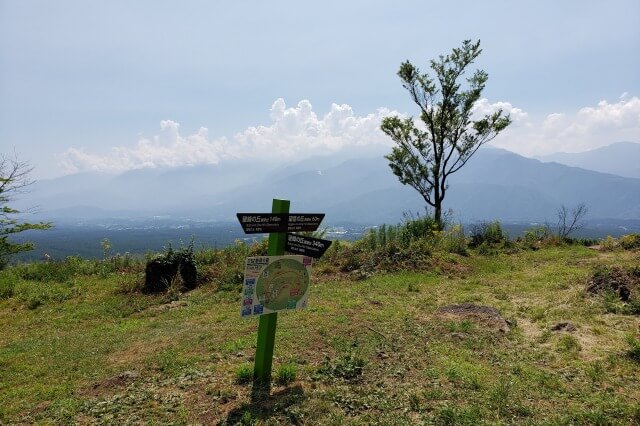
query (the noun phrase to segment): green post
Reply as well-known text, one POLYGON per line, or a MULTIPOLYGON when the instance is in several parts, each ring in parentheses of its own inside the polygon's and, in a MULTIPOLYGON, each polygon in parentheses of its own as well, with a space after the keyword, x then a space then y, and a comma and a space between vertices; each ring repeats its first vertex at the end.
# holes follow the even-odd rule
MULTIPOLYGON (((271 381, 272 362, 275 340, 275 335, 277 320, 277 312, 261 315, 259 321, 257 344, 255 359, 254 374, 254 397, 261 392, 269 392, 271 381)), ((269 233, 268 254, 270 256, 283 255, 286 239, 286 233, 269 233)), ((288 200, 273 199, 272 209, 272 213, 289 213, 290 201, 288 200)))

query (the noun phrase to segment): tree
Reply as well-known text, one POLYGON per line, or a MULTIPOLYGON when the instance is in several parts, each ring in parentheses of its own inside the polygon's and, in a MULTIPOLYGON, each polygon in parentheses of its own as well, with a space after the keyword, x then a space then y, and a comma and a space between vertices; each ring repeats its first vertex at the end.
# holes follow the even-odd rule
POLYGON ((32 250, 34 246, 31 242, 19 243, 14 243, 9 240, 10 235, 28 230, 43 229, 47 229, 51 227, 51 223, 33 223, 23 222, 19 220, 20 215, 22 212, 13 208, 9 207, 9 203, 14 200, 15 195, 22 193, 34 182, 28 177, 32 169, 27 163, 19 161, 16 156, 12 158, 1 154, 0 159, 0 270, 4 268, 8 261, 8 256, 14 254, 25 251, 32 250))
POLYGON ((434 217, 438 226, 442 229, 442 204, 448 189, 447 178, 466 164, 480 146, 491 140, 511 123, 510 116, 501 110, 474 120, 474 105, 479 100, 489 75, 484 70, 477 70, 466 81, 468 87, 464 91, 459 80, 481 52, 479 40, 474 43, 467 39, 460 48, 454 48, 451 54, 429 62, 436 78, 423 73, 408 61, 401 64, 398 74, 404 87, 420 110, 420 119, 424 125, 416 126, 412 117, 404 119, 394 116, 384 118, 380 129, 394 140, 396 145, 386 157, 392 170, 402 184, 409 185, 418 191, 428 205, 434 208, 434 217))
POLYGON ((585 225, 584 218, 588 212, 588 208, 585 203, 581 203, 570 210, 563 204, 557 211, 557 216, 558 220, 556 229, 558 237, 565 241, 571 233, 577 230, 582 229, 585 225))

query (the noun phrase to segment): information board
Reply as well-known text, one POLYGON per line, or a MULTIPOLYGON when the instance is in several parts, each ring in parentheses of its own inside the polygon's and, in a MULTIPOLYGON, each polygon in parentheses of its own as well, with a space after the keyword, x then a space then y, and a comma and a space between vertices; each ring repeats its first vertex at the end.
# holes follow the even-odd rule
POLYGON ((241 316, 246 317, 267 314, 284 310, 294 310, 306 308, 310 278, 311 274, 312 258, 298 255, 286 255, 284 256, 258 256, 246 258, 245 269, 245 277, 243 285, 242 298, 241 316))

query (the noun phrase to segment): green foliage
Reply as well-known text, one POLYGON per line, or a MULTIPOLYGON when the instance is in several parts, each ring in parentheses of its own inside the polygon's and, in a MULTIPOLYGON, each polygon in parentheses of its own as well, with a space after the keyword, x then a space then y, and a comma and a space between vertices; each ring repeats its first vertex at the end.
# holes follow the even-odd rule
POLYGON ((27 264, 17 265, 14 270, 20 278, 26 280, 49 283, 50 282, 58 282, 60 283, 67 282, 77 276, 82 275, 86 276, 98 274, 101 270, 101 262, 83 259, 76 256, 69 256, 64 260, 46 261, 27 264))
POLYGON ((618 239, 611 236, 607 236, 604 240, 600 241, 600 245, 602 250, 608 251, 619 250, 635 250, 640 248, 640 234, 633 233, 620 236, 618 239))
POLYGON ((464 232, 462 225, 457 224, 449 229, 444 231, 442 235, 441 241, 443 249, 448 252, 457 254, 462 255, 467 255, 467 239, 464 232))
POLYGON ((636 233, 624 235, 618 239, 618 243, 620 247, 626 250, 631 250, 640 248, 640 234, 636 233))
POLYGON ((253 367, 249 364, 242 364, 236 369, 235 374, 236 382, 239 384, 246 384, 250 383, 253 379, 253 367))
POLYGON ((525 230, 522 236, 517 239, 518 243, 528 249, 539 249, 542 245, 544 241, 548 239, 551 235, 549 228, 545 226, 536 226, 525 230))
POLYGON ((442 212, 442 203, 448 188, 447 178, 464 166, 481 145, 491 140, 511 123, 510 117, 501 110, 472 121, 473 106, 480 98, 489 76, 484 70, 477 70, 466 80, 468 87, 464 91, 460 81, 467 69, 481 53, 480 41, 473 43, 466 39, 460 48, 454 48, 450 54, 431 61, 430 66, 435 75, 424 74, 408 61, 401 64, 398 74, 404 87, 418 107, 424 126, 415 126, 413 117, 403 119, 397 116, 383 118, 381 129, 397 144, 387 157, 391 169, 402 184, 409 185, 416 189, 428 205, 434 208, 434 217, 440 229, 443 229, 442 212))
POLYGON ((43 222, 37 223, 22 222, 19 218, 22 212, 10 207, 9 204, 13 200, 15 195, 21 192, 33 182, 29 179, 29 175, 32 170, 27 163, 18 161, 17 158, 10 158, 0 154, 0 270, 4 269, 8 262, 9 256, 20 252, 32 250, 34 247, 32 243, 17 243, 9 241, 9 236, 18 233, 29 230, 42 230, 50 228, 52 224, 43 222))
POLYGON ((563 334, 559 339, 557 344, 557 348, 560 352, 567 353, 575 353, 581 351, 581 346, 577 339, 573 336, 569 334, 563 334))
POLYGON ((589 377, 594 383, 598 383, 602 382, 602 381, 605 376, 605 370, 603 364, 600 360, 597 360, 588 365, 586 372, 589 377))
POLYGON ((366 365, 366 361, 357 354, 355 350, 351 350, 334 359, 326 358, 318 369, 318 375, 331 378, 339 378, 348 381, 355 381, 360 379, 364 371, 364 366, 366 365))
POLYGON ((288 364, 283 364, 278 367, 276 371, 276 382, 281 385, 286 385, 291 383, 296 380, 297 374, 297 369, 295 365, 290 363, 286 363, 288 364))
POLYGON ((638 362, 640 362, 640 339, 637 338, 632 335, 628 335, 626 340, 629 347, 627 351, 627 355, 632 359, 638 362))
MULTIPOLYGON (((313 300, 306 313, 282 316, 273 379, 283 384, 293 376, 277 366, 289 361, 298 368, 294 384, 271 393, 271 399, 252 402, 250 388, 239 384, 252 382, 251 357, 255 340, 255 326, 238 319, 239 294, 214 292, 215 283, 182 296, 180 304, 167 304, 165 295, 151 296, 116 292, 121 272, 101 278, 99 270, 110 259, 98 261, 82 276, 82 270, 64 282, 23 280, 14 265, 0 272, 0 286, 12 282, 14 295, 8 300, 0 300, 0 312, 11 324, 3 328, 0 369, 4 386, 0 390, 0 423, 135 423, 140 419, 153 424, 187 423, 198 419, 236 425, 244 417, 255 424, 593 424, 602 423, 636 424, 640 418, 637 349, 640 345, 636 318, 605 315, 597 301, 582 296, 589 266, 602 263, 634 272, 638 253, 619 252, 614 256, 567 245, 486 258, 473 253, 467 258, 440 253, 442 245, 437 242, 431 255, 432 267, 427 273, 416 270, 377 275, 365 282, 317 273, 313 300), (518 325, 507 335, 490 330, 483 322, 463 317, 454 319, 434 314, 439 307, 465 300, 497 307, 509 318, 518 317, 518 325), (566 317, 577 325, 586 343, 578 353, 571 342, 560 341, 565 332, 552 332, 549 326, 566 317), (431 272, 454 259, 465 273, 455 277, 431 272), (67 302, 54 302, 56 296, 72 298, 67 302), (137 373, 135 380, 127 377, 126 370, 137 373), (626 343, 625 335, 632 335, 635 343, 626 343), (324 361, 317 354, 330 354, 324 361)), ((194 254, 202 267, 223 267, 222 262, 253 250, 251 244, 194 254)), ((334 255, 339 258, 357 244, 341 241, 334 255)), ((133 279, 140 273, 133 258, 132 270, 123 270, 125 277, 133 279)), ((438 236, 413 241, 426 246, 438 236)))
MULTIPOLYGON (((174 250, 171 243, 166 246, 163 252, 155 256, 153 259, 167 264, 172 264, 195 263, 194 245, 194 241, 192 238, 188 245, 184 246, 182 243, 180 249, 174 250)), ((108 250, 110 250, 110 245, 106 239, 105 239, 107 243, 108 250)))
POLYGON ((482 416, 480 410, 476 407, 464 408, 446 404, 435 413, 434 422, 436 425, 449 426, 471 426, 481 424, 482 416))
POLYGON ((103 258, 107 258, 111 251, 112 247, 112 245, 109 239, 108 238, 104 238, 100 243, 103 251, 103 258))
POLYGON ((482 245, 486 245, 490 247, 495 247, 499 245, 504 245, 508 240, 508 236, 503 231, 499 221, 495 221, 491 222, 481 222, 472 226, 471 231, 471 239, 469 245, 472 247, 478 247, 482 245))

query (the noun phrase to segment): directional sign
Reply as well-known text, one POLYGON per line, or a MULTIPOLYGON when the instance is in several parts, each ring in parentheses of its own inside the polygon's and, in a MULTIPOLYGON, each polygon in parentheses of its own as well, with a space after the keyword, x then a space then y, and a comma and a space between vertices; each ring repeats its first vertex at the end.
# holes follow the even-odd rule
POLYGON ((241 313, 242 317, 267 314, 284 310, 294 310, 306 308, 311 271, 312 260, 310 257, 295 255, 287 256, 267 256, 247 257, 245 265, 245 277, 243 287, 241 313))
POLYGON ((237 213, 237 217, 243 229, 246 234, 261 233, 295 232, 300 231, 313 231, 317 230, 325 215, 321 213, 280 214, 272 213, 237 213))
POLYGON ((237 213, 237 217, 243 229, 246 234, 259 233, 286 232, 288 214, 284 213, 283 214, 273 213, 237 213))
POLYGON ((319 258, 322 256, 332 243, 332 241, 298 235, 288 233, 285 245, 285 250, 289 252, 315 258, 319 258))

